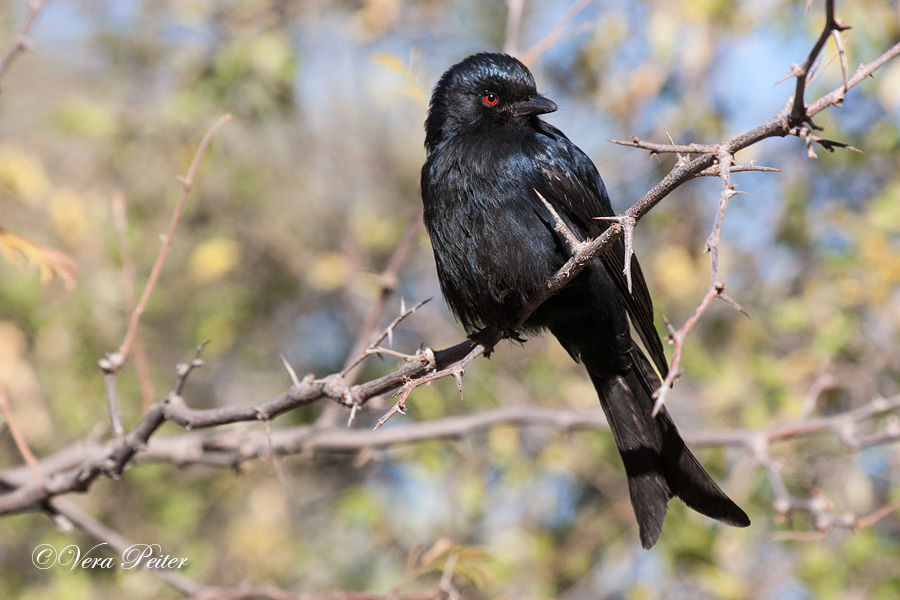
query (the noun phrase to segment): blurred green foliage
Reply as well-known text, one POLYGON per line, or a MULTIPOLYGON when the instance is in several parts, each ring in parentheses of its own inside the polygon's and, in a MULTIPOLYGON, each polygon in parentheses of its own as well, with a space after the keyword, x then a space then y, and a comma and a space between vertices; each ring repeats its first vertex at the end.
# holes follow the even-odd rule
MULTIPOLYGON (((0 227, 33 246, 5 244, 0 265, 0 371, 21 428, 39 457, 89 436, 108 436, 104 384, 96 360, 120 345, 126 324, 125 284, 141 290, 200 136, 219 115, 234 114, 207 152, 142 329, 156 390, 170 389, 176 366, 208 339, 207 366, 191 376, 185 398, 196 407, 266 400, 288 386, 279 353, 305 374, 338 371, 380 286, 380 273, 409 220, 417 218, 425 109, 430 86, 445 68, 470 52, 502 47, 507 15, 505 2, 211 0, 48 2, 32 35, 36 53, 22 56, 3 82, 0 110, 0 227), (110 198, 124 194, 137 281, 125 283, 110 198), (41 249, 56 248, 78 262, 77 288, 65 290, 41 249)), ((702 452, 701 459, 755 522, 747 531, 723 528, 673 502, 660 545, 651 552, 640 551, 619 458, 608 434, 499 427, 455 441, 434 441, 357 456, 287 457, 284 479, 271 461, 251 462, 239 474, 198 466, 138 465, 117 482, 99 480, 79 502, 87 511, 135 542, 160 544, 171 555, 190 557, 187 577, 221 586, 272 582, 296 591, 423 589, 435 585, 451 556, 471 598, 895 598, 900 592, 900 521, 894 513, 859 531, 835 531, 814 542, 772 540, 772 532, 812 524, 776 522, 767 476, 747 453, 726 448, 702 452)), ((824 371, 837 381, 821 398, 817 415, 847 410, 880 395, 897 395, 900 369, 900 62, 890 64, 816 121, 865 153, 824 152, 812 162, 796 138, 768 141, 736 157, 780 168, 781 174, 741 174, 724 230, 721 271, 730 293, 752 314, 750 321, 722 304, 710 309, 690 337, 670 407, 683 430, 761 428, 800 417, 811 382, 824 371)), ((572 22, 580 33, 553 45, 533 66, 539 87, 562 108, 549 118, 595 159, 619 209, 624 209, 665 173, 673 161, 605 143, 609 137, 708 142, 734 135, 774 115, 791 92, 791 83, 771 86, 806 55, 822 24, 819 2, 803 17, 803 3, 606 1, 589 4, 572 22)), ((531 404, 596 408, 596 396, 580 369, 553 340, 504 345, 466 373, 464 404, 450 380, 416 391, 390 426, 500 406, 531 404)), ((708 258, 702 251, 718 195, 718 182, 697 181, 677 191, 638 226, 635 242, 659 312, 678 325, 688 316, 708 286, 708 258)), ((87 535, 58 533, 45 514, 5 517, 0 528, 0 598, 157 598, 177 595, 145 571, 36 570, 29 557, 38 544, 93 546, 87 535)), ((793 494, 827 497, 837 513, 867 514, 898 496, 898 448, 889 444, 852 455, 825 433, 772 446, 793 494)), ((838 14, 854 28, 846 34, 850 68, 874 58, 898 38, 900 17, 890 2, 838 3, 838 14)), ((393 347, 404 351, 455 344, 463 335, 438 299, 397 328, 393 347)), ((390 322, 400 304, 439 295, 428 241, 421 235, 401 272, 402 284, 380 322, 390 322)), ((526 2, 518 45, 524 50, 545 36, 570 5, 562 2, 526 2)), ((129 365, 117 379, 126 426, 141 418, 137 377, 129 365)), ((0 4, 0 40, 11 41, 24 17, 24 3, 0 4)), ((808 89, 811 99, 842 81, 836 61, 808 89)), ((275 427, 313 422, 322 410, 315 406, 280 418, 275 427)), ((0 437, 2 467, 19 463, 6 428, 0 437)), ((370 427, 387 406, 376 401, 359 416, 356 427, 370 427)), ((362 378, 394 369, 394 360, 368 359, 362 378)))

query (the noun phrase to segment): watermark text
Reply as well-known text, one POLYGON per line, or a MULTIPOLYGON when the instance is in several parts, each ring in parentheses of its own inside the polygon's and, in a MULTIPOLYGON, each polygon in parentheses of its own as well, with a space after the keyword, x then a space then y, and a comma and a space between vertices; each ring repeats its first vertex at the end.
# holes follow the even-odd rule
POLYGON ((66 568, 70 570, 81 569, 110 569, 118 567, 124 570, 130 570, 141 566, 151 569, 180 569, 188 566, 189 558, 171 556, 163 553, 160 544, 134 544, 125 549, 118 557, 103 555, 99 548, 108 545, 105 541, 92 547, 84 553, 77 544, 71 544, 59 550, 53 545, 46 543, 38 545, 32 553, 32 561, 35 567, 44 570, 54 567, 66 568))

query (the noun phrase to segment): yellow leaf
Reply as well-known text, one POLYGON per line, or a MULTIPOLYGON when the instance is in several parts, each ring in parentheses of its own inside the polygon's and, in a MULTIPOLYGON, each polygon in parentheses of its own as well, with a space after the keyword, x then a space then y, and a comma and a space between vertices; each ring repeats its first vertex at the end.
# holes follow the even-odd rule
POLYGON ((31 242, 7 231, 0 229, 0 255, 5 261, 23 268, 32 268, 40 271, 42 283, 47 283, 53 279, 54 274, 59 276, 67 290, 72 290, 75 286, 75 275, 77 271, 77 264, 69 257, 60 251, 31 242))
POLYGON ((309 268, 307 272, 307 281, 311 286, 320 290, 327 291, 336 289, 344 284, 348 279, 350 272, 350 267, 345 257, 339 253, 333 252, 328 252, 318 257, 309 268))
POLYGON ((81 137, 108 138, 116 134, 118 130, 118 124, 113 109, 100 103, 93 99, 83 98, 70 98, 61 102, 53 117, 55 124, 62 132, 81 137))
POLYGON ((403 61, 395 54, 383 52, 374 52, 371 56, 371 61, 375 64, 386 68, 399 76, 405 81, 396 87, 396 93, 409 97, 419 105, 424 108, 428 106, 428 90, 427 86, 415 72, 411 66, 403 61))
POLYGON ((207 355, 214 354, 222 350, 230 348, 234 342, 235 338, 234 316, 230 313, 218 312, 214 312, 204 317, 196 326, 195 337, 195 342, 199 344, 206 341, 213 341, 214 345, 208 350, 204 350, 207 355))
POLYGON ((403 225, 402 221, 385 217, 376 213, 363 210, 352 215, 350 223, 354 237, 367 248, 384 251, 393 248, 396 244, 403 225))
POLYGON ((688 253, 686 249, 680 246, 668 246, 661 249, 654 257, 652 266, 656 282, 661 295, 676 302, 686 302, 695 298, 699 290, 706 286, 708 279, 706 267, 688 253))
POLYGON ((194 278, 201 283, 209 283, 217 280, 233 270, 237 266, 240 256, 240 247, 238 243, 231 239, 223 237, 214 237, 199 244, 192 253, 188 262, 189 271, 194 278))
POLYGON ((247 49, 248 54, 255 71, 267 77, 276 78, 291 73, 293 62, 292 51, 289 41, 282 35, 270 32, 254 39, 247 49))
POLYGON ((499 425, 491 429, 488 434, 489 446, 494 453, 506 458, 513 458, 519 454, 519 430, 515 427, 507 425, 499 425))
POLYGON ((39 161, 28 154, 13 146, 3 145, 0 149, 0 186, 4 187, 31 206, 38 205, 50 187, 50 183, 43 166, 39 161))
POLYGON ((671 53, 674 47, 675 43, 683 32, 684 23, 681 21, 663 4, 661 7, 651 13, 647 25, 649 34, 648 38, 653 45, 656 54, 666 57, 671 53))
POLYGON ((48 212, 56 232, 71 247, 79 246, 89 232, 90 225, 84 211, 84 207, 81 197, 71 190, 61 189, 55 191, 49 196, 48 207, 48 212))
POLYGON ((419 573, 442 572, 452 568, 452 575, 466 580, 477 589, 484 589, 493 579, 493 574, 491 570, 493 558, 489 553, 479 547, 453 544, 448 538, 441 538, 427 551, 423 555, 420 560, 419 573))
POLYGON ((396 73, 405 76, 410 72, 407 66, 396 54, 385 52, 373 52, 371 55, 371 59, 373 63, 384 67, 396 73))

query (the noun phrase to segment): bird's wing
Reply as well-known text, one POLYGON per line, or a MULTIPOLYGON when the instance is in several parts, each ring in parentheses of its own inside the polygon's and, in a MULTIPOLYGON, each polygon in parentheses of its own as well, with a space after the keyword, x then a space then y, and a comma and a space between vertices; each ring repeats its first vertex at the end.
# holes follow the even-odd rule
MULTIPOLYGON (((595 238, 609 227, 609 222, 593 218, 615 216, 606 189, 596 168, 590 159, 558 129, 542 122, 544 137, 538 136, 539 144, 533 149, 532 159, 541 175, 533 187, 550 203, 571 228, 583 237, 595 238)), ((660 373, 665 376, 668 371, 668 365, 663 346, 655 327, 652 302, 646 282, 636 256, 631 259, 632 289, 629 293, 623 269, 625 249, 623 240, 620 236, 610 249, 598 258, 615 283, 643 343, 660 373)))

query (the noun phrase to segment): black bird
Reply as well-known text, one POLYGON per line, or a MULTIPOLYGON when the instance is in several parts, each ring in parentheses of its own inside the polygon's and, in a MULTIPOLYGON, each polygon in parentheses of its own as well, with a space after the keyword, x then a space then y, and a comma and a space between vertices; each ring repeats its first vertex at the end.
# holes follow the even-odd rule
MULTIPOLYGON (((470 334, 486 326, 496 326, 512 336, 525 306, 571 255, 538 193, 550 203, 572 231, 584 238, 600 236, 609 223, 593 218, 614 216, 603 181, 591 160, 558 129, 537 118, 558 108, 554 102, 538 94, 532 74, 522 62, 506 54, 482 53, 467 58, 446 71, 435 86, 425 127, 427 159, 421 177, 425 224, 431 238, 442 292, 450 308, 470 334)), ((734 527, 749 526, 747 515, 727 497, 689 451, 665 408, 652 418, 653 392, 661 383, 649 360, 630 337, 629 317, 658 370, 665 376, 667 365, 663 347, 654 325, 651 299, 637 259, 632 259, 633 293, 629 293, 623 273, 624 246, 621 240, 539 307, 520 328, 527 334, 549 329, 575 360, 585 365, 608 420, 627 473, 630 495, 644 548, 653 547, 660 535, 669 499, 677 495, 692 509, 734 527)))

